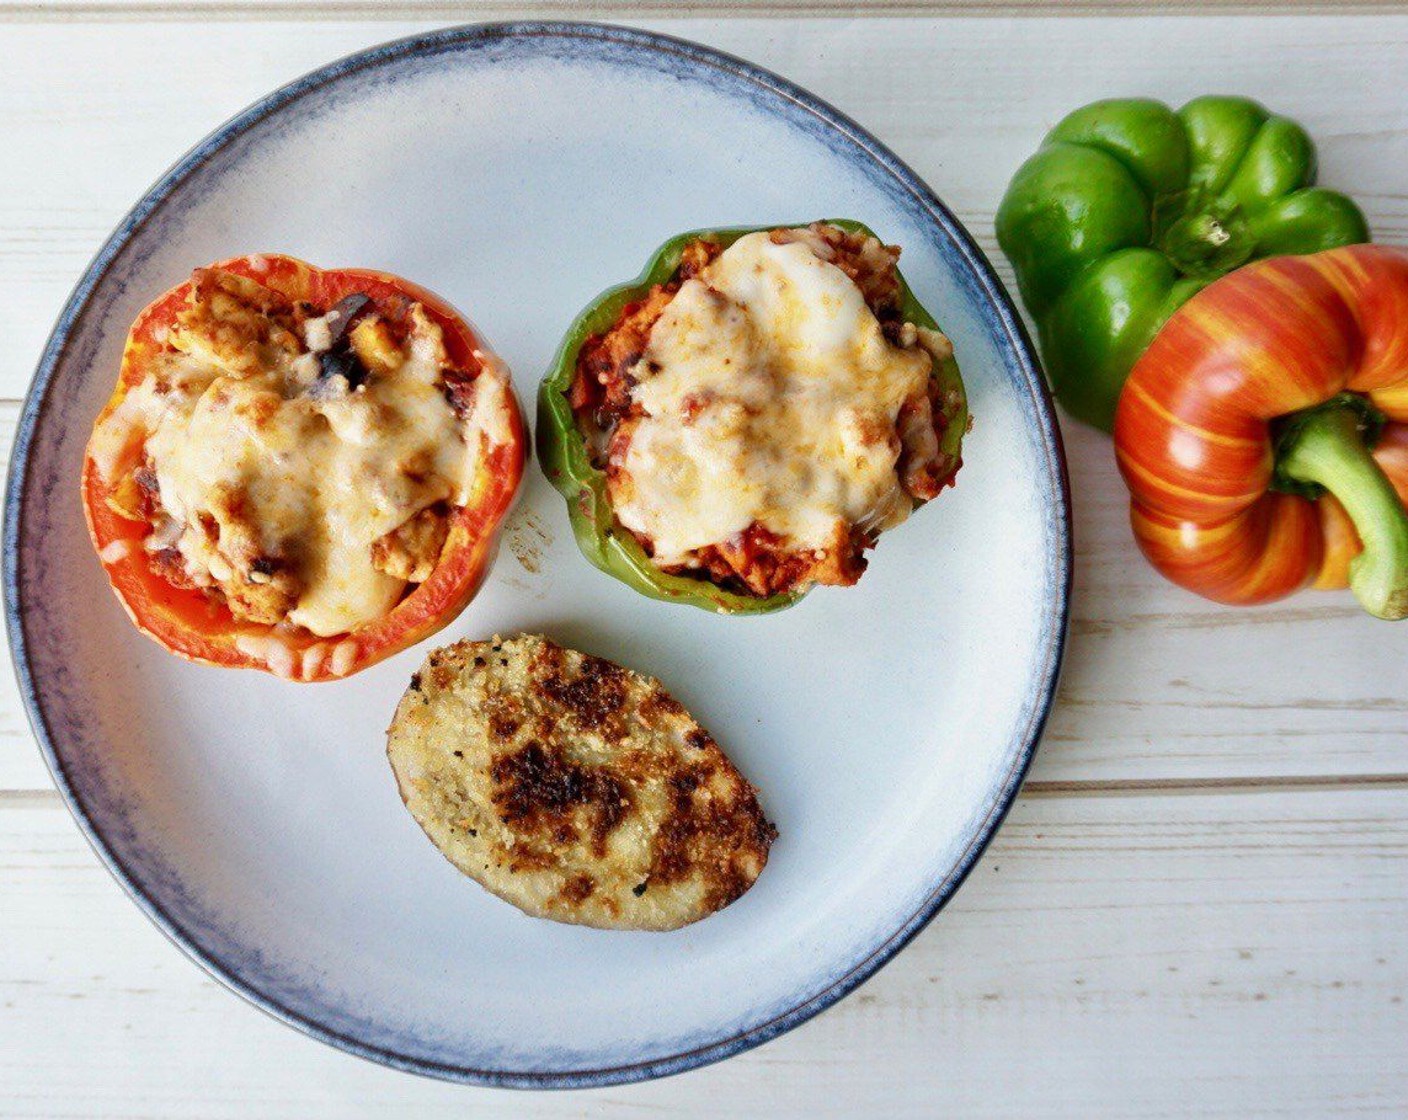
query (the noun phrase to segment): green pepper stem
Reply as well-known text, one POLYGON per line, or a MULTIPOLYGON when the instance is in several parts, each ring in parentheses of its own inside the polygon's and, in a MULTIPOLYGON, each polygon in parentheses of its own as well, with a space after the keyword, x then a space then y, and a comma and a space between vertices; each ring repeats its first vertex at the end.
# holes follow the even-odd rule
POLYGON ((1218 250, 1231 239, 1231 235, 1223 224, 1210 214, 1196 215, 1188 221, 1187 230, 1190 238, 1218 250))
POLYGON ((1219 201, 1212 203, 1184 192, 1156 202, 1154 244, 1165 253, 1183 275, 1194 278, 1210 279, 1243 265, 1254 254, 1256 242, 1249 229, 1247 218, 1238 208, 1219 201))
POLYGON ((1408 618, 1408 514, 1387 477, 1370 454, 1364 438, 1364 410, 1338 401, 1296 417, 1278 445, 1278 469, 1283 475, 1299 483, 1322 487, 1340 501, 1356 528, 1364 550, 1349 565, 1349 584, 1364 609, 1376 617, 1392 620, 1408 618))

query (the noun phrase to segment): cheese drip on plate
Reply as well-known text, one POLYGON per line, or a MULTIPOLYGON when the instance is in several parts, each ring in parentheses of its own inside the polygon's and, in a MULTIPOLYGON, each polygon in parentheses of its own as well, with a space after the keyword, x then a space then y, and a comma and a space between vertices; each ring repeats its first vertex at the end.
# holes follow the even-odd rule
POLYGON ((903 521, 915 505, 896 472, 902 446, 895 427, 904 402, 925 395, 934 360, 928 348, 945 340, 921 330, 913 346, 889 342, 856 284, 843 270, 818 256, 804 238, 779 244, 765 231, 741 237, 679 290, 652 329, 647 348, 633 370, 633 400, 644 414, 630 424, 612 500, 620 523, 651 541, 656 563, 667 566, 686 563, 697 549, 727 541, 756 523, 800 549, 823 549, 849 526, 879 532, 903 521))

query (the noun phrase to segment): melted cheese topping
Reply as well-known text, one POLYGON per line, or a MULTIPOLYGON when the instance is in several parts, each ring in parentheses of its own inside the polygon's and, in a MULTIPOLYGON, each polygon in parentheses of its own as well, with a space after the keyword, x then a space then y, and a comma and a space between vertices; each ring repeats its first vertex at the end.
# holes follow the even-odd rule
POLYGON ((232 555, 285 557, 292 562, 301 589, 287 620, 320 636, 339 635, 383 616, 399 602, 408 584, 373 567, 371 544, 435 502, 466 503, 481 456, 479 432, 493 441, 496 416, 506 413, 507 380, 500 364, 488 360, 475 383, 475 410, 465 423, 443 396, 440 371, 445 355, 440 329, 415 306, 406 360, 392 373, 373 377, 354 391, 334 377, 328 392, 305 392, 316 378, 316 354, 277 359, 245 376, 233 375, 207 354, 168 352, 103 423, 94 442, 96 466, 109 477, 117 451, 136 426, 144 432, 146 452, 155 470, 164 517, 147 543, 149 548, 178 547, 193 581, 202 586, 218 585, 232 578, 232 555), (218 545, 199 524, 218 524, 218 545))
POLYGON ((803 239, 777 245, 764 231, 742 237, 681 288, 654 326, 643 358, 633 369, 633 398, 645 414, 632 428, 621 466, 627 477, 613 498, 620 523, 651 540, 657 564, 685 564, 696 549, 723 542, 757 522, 799 549, 820 549, 835 540, 838 523, 878 532, 905 520, 914 505, 895 471, 901 448, 895 425, 903 403, 927 391, 933 358, 921 343, 903 348, 888 341, 857 285, 841 269, 820 258, 803 239))

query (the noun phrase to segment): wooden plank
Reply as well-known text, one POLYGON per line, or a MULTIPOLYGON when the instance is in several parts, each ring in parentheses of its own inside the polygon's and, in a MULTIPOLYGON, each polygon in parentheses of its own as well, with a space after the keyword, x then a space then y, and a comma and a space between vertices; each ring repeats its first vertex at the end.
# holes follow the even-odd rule
POLYGON ((1208 14, 1266 14, 1276 12, 1329 14, 1368 13, 1398 10, 1397 0, 1106 0, 914 0, 692 0, 674 5, 665 0, 521 0, 517 3, 483 0, 455 4, 449 0, 318 0, 191 0, 177 5, 169 0, 3 0, 0 4, 0 20, 123 19, 156 20, 362 18, 392 20, 412 18, 459 20, 494 18, 567 18, 720 17, 773 16, 787 18, 813 16, 861 18, 935 16, 1108 16, 1143 17, 1153 14, 1192 16, 1208 14))
MULTIPOLYGON (((1026 20, 668 20, 651 26, 718 45, 787 74, 857 117, 916 167, 950 203, 996 260, 990 221, 1009 175, 1063 111, 1098 96, 1143 92, 1177 100, 1212 89, 1248 91, 1303 120, 1321 141, 1323 181, 1355 191, 1384 240, 1408 240, 1408 199, 1399 170, 1408 162, 1408 102, 1397 96, 1408 60, 1408 16, 1026 20), (1317 81, 1301 81, 1311 66, 1317 81)), ((213 35, 198 23, 12 24, 0 27, 0 104, 4 104, 7 150, 23 156, 0 163, 0 330, 9 343, 0 354, 0 398, 21 395, 53 318, 94 251, 135 198, 184 150, 249 101, 318 64, 372 43, 433 26, 425 23, 333 21, 321 23, 243 23, 213 35)))
MULTIPOLYGON (((7 646, 0 655, 0 798, 6 791, 47 789, 50 785, 49 776, 35 744, 20 697, 7 646)), ((0 402, 0 459, 8 463, 19 409, 13 402, 0 402)), ((0 492, 0 510, 3 510, 4 495, 0 492)))
POLYGON ((830 1117, 1277 1117, 1402 1116, 1408 1108, 1408 1069, 1403 1061, 1408 989, 1408 788, 1382 790, 1025 799, 950 910, 864 989, 804 1028, 738 1059, 665 1082, 589 1093, 531 1095, 459 1089, 398 1075, 335 1053, 270 1021, 206 979, 141 918, 97 865, 60 809, 45 798, 0 813, 0 1111, 28 1117, 391 1117, 455 1110, 479 1117, 711 1116, 830 1117))
POLYGON ((1059 699, 1032 777, 1038 780, 1105 780, 1326 774, 1365 775, 1408 772, 1403 749, 1408 721, 1408 633, 1365 616, 1347 593, 1307 592, 1264 608, 1221 608, 1165 582, 1140 557, 1127 526, 1127 492, 1115 469, 1108 439, 1087 427, 1067 421, 1065 429, 1075 511, 1076 586, 1066 667, 1059 699))
MULTIPOLYGON (((1408 720, 1408 696, 1403 687, 1408 634, 1366 618, 1346 595, 1306 594, 1275 607, 1237 611, 1207 603, 1164 583, 1142 560, 1130 539, 1125 518, 1126 496, 1104 437, 1076 425, 1067 425, 1076 514, 1077 584, 1067 668, 1059 700, 1032 777, 1039 787, 1052 783, 1131 783, 1263 779, 1302 776, 1370 776, 1408 772, 1402 749, 1408 720), (1307 647, 1334 653, 1307 663, 1307 647)), ((7 664, 0 674, 0 790, 49 789, 49 778, 34 744, 7 664)), ((0 453, 7 455, 18 406, 0 402, 0 453)))

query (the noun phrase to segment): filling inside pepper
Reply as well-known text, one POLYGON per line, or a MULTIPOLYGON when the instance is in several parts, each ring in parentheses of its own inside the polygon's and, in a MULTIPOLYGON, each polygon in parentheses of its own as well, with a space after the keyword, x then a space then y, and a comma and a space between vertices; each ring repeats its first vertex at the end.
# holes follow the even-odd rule
POLYGON ((588 340, 579 353, 570 401, 597 467, 604 470, 614 515, 660 569, 763 597, 820 584, 853 585, 865 568, 864 549, 951 481, 959 461, 941 450, 940 440, 957 402, 943 400, 933 370, 953 352, 943 334, 902 320, 897 250, 867 236, 819 225, 747 234, 726 248, 705 238, 688 245, 675 276, 625 308, 613 328, 588 340))
POLYGON ((232 272, 200 270, 187 302, 137 382, 99 423, 90 451, 109 492, 108 504, 122 516, 151 525, 143 546, 152 569, 176 587, 202 589, 240 620, 333 636, 383 617, 434 570, 443 549, 456 508, 466 503, 487 441, 499 442, 505 410, 506 376, 486 355, 479 370, 460 370, 449 363, 441 330, 420 304, 407 298, 393 308, 356 293, 329 307, 315 308, 232 272))

